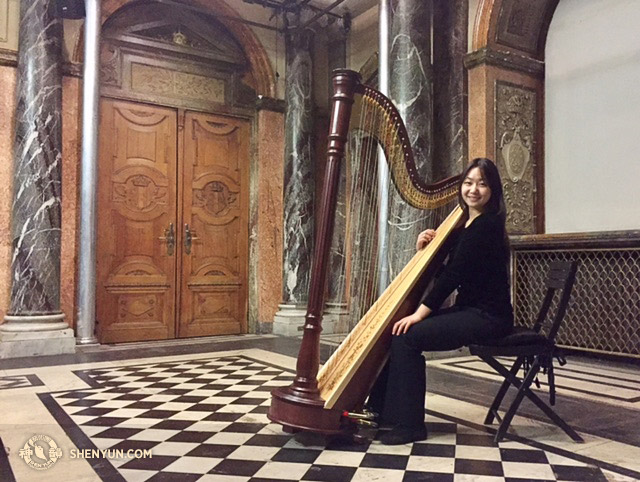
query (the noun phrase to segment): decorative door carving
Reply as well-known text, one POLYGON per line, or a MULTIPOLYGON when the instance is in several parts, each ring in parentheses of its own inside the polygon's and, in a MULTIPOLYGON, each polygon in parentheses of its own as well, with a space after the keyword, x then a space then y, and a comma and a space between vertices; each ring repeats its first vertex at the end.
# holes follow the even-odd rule
POLYGON ((106 99, 102 99, 98 200, 99 206, 98 221, 97 312, 99 339, 104 343, 240 333, 246 331, 248 244, 248 162, 249 122, 239 119, 106 99))
POLYGON ((103 99, 101 107, 100 154, 98 195, 97 260, 97 315, 99 336, 102 343, 174 338, 176 255, 171 246, 171 224, 176 222, 177 190, 177 112, 171 109, 103 99))
POLYGON ((183 253, 180 271, 180 311, 178 333, 180 337, 239 333, 244 331, 247 310, 248 204, 247 161, 249 153, 249 123, 243 120, 206 114, 189 112, 185 115, 183 179, 182 221, 179 238, 183 253))

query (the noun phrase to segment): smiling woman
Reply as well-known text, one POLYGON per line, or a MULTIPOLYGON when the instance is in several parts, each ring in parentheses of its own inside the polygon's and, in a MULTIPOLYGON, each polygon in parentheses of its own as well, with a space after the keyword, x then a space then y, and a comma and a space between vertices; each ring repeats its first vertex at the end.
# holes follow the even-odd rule
MULTIPOLYGON (((459 201, 466 215, 465 225, 457 232, 448 263, 430 291, 426 292, 414 313, 396 322, 393 327, 393 338, 390 361, 381 374, 372 392, 369 403, 374 411, 380 413, 382 423, 394 424, 395 428, 381 438, 382 443, 392 445, 401 444, 425 439, 427 435, 424 423, 424 401, 426 389, 425 362, 421 352, 452 350, 473 343, 478 343, 504 336, 511 330, 513 323, 513 311, 510 300, 507 266, 509 251, 505 228, 506 215, 499 173, 494 163, 487 158, 477 158, 472 161, 463 173, 459 187, 459 201), (458 292, 453 308, 439 309, 444 301, 456 288, 458 292), (403 405, 404 410, 396 410, 403 405)), ((417 248, 421 249, 435 237, 432 232, 425 231, 418 237, 417 248)))
MULTIPOLYGON (((474 214, 479 215, 491 197, 491 190, 483 176, 482 171, 478 168, 473 168, 468 174, 462 183, 460 194, 464 202, 474 214)), ((467 224, 471 223, 471 217, 467 224)))

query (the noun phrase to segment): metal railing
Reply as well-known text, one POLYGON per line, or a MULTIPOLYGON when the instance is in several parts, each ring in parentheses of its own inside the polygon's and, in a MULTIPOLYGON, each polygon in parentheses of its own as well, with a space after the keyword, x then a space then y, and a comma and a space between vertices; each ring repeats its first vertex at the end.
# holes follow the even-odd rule
POLYGON ((613 232, 576 234, 515 236, 511 238, 512 254, 512 296, 517 324, 535 319, 545 293, 545 279, 550 263, 556 260, 578 260, 577 276, 570 303, 561 329, 557 337, 558 344, 581 350, 640 358, 640 231, 613 232))

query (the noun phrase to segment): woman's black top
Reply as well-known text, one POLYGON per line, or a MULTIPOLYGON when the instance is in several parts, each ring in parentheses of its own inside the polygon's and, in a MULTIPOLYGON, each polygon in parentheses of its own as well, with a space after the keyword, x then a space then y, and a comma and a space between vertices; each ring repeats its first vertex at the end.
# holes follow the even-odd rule
POLYGON ((485 213, 479 216, 467 227, 461 230, 449 256, 449 261, 431 290, 423 296, 421 303, 436 311, 450 294, 457 288, 456 306, 475 308, 493 317, 497 317, 506 322, 513 322, 513 310, 510 300, 508 266, 508 249, 504 236, 503 221, 495 214, 485 213))

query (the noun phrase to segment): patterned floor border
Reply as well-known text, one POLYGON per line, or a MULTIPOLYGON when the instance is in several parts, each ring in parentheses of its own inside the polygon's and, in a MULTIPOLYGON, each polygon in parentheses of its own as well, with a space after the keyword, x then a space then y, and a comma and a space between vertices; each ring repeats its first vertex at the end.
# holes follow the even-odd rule
MULTIPOLYGON (((112 439, 123 445, 133 431, 139 437, 135 447, 158 447, 158 440, 145 440, 144 430, 159 431, 152 426, 173 427, 172 444, 198 444, 182 456, 175 456, 163 467, 147 470, 149 477, 175 478, 181 480, 207 480, 207 476, 243 475, 232 471, 245 471, 245 480, 257 480, 279 468, 291 475, 294 468, 304 480, 357 480, 353 475, 385 470, 397 476, 401 470, 404 480, 429 476, 431 480, 449 480, 461 471, 477 477, 495 475, 500 477, 498 464, 517 472, 518 464, 533 464, 537 470, 552 470, 555 480, 565 480, 572 473, 590 477, 569 480, 607 480, 597 468, 634 479, 640 479, 640 473, 531 440, 509 434, 508 439, 497 447, 491 442, 495 429, 430 410, 425 411, 432 436, 426 442, 409 445, 403 454, 385 453, 385 447, 374 442, 366 447, 320 446, 306 447, 265 419, 269 401, 268 392, 275 386, 291 383, 291 370, 244 355, 193 357, 187 360, 135 364, 109 368, 81 370, 74 372, 88 384, 90 388, 39 394, 40 398, 78 449, 100 449, 93 441, 108 442, 112 439), (147 417, 130 417, 129 422, 147 422, 146 429, 118 430, 119 422, 112 425, 104 415, 120 409, 130 410, 137 402, 147 410, 147 417), (342 472, 342 478, 322 464, 313 462, 336 452, 354 453, 365 451, 357 467, 342 472), (460 459, 455 453, 460 450, 471 450, 492 447, 499 452, 501 461, 460 459), (158 404, 144 406, 145 399, 164 394, 174 408, 163 414, 158 404), (207 463, 216 463, 208 471, 196 473, 181 472, 179 466, 195 466, 194 462, 204 462, 206 457, 207 463), (242 459, 240 453, 262 451, 271 446, 273 454, 265 460, 242 459), (440 472, 422 472, 410 468, 423 467, 426 462, 445 464, 450 468, 440 472), (184 430, 190 426, 208 421, 220 429, 209 432, 184 430), (220 434, 245 441, 230 443, 206 443, 220 434), (541 463, 544 458, 573 460, 581 469, 560 463, 541 463), (238 367, 231 372, 220 367, 219 361, 237 360, 238 367), (218 368, 215 374, 205 366, 209 363, 218 368), (115 399, 124 397, 131 401, 125 405, 115 399), (67 405, 60 404, 66 394, 71 401, 67 405), (182 410, 174 409, 180 403, 186 403, 182 410), (255 467, 254 473, 247 473, 247 467, 255 467), (194 433, 198 433, 199 441, 193 441, 194 433), (121 407, 99 407, 111 404, 121 407), (272 380, 279 377, 278 384, 272 380)), ((102 480, 127 480, 122 474, 143 476, 144 462, 131 463, 97 458, 87 460, 102 480)), ((517 480, 505 475, 503 480, 517 480)))

